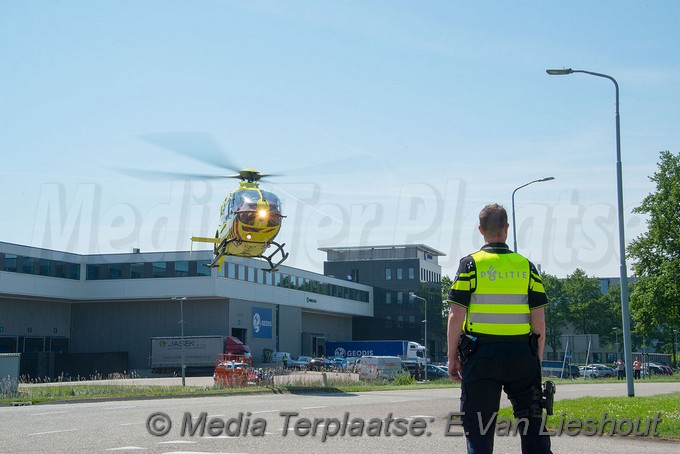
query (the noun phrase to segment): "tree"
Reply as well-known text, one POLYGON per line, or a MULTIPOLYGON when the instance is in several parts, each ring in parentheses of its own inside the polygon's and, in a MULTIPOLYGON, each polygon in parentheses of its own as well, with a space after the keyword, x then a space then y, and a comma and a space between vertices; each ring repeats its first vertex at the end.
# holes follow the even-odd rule
POLYGON ((642 203, 632 211, 635 213, 647 215, 647 231, 633 240, 627 249, 637 281, 631 292, 631 302, 630 306, 635 337, 649 340, 661 339, 661 344, 673 343, 674 339, 673 331, 680 323, 680 156, 667 151, 661 151, 658 170, 650 179, 656 186, 656 190, 643 199, 642 203))
POLYGON ((555 353, 561 348, 562 344, 561 340, 562 334, 562 329, 566 322, 566 305, 564 301, 563 284, 557 277, 546 273, 542 275, 542 282, 550 304, 545 308, 546 328, 546 344, 550 346, 555 353))
POLYGON ((588 277, 583 270, 577 268, 572 275, 567 276, 563 284, 563 293, 565 304, 565 318, 574 328, 577 333, 588 334, 602 334, 612 329, 611 320, 606 299, 601 291, 598 278, 588 277))
MULTIPOLYGON (((447 300, 448 294, 453 284, 453 280, 449 276, 445 275, 441 277, 441 301, 443 302, 447 300)), ((446 343, 447 337, 446 335, 448 327, 449 308, 449 304, 442 304, 441 311, 442 321, 442 325, 441 329, 444 334, 444 345, 446 343)), ((445 347, 447 348, 446 344, 445 347)))
MULTIPOLYGON (((680 155, 665 151, 661 151, 658 170, 650 179, 656 186, 656 191, 644 198, 641 204, 633 210, 634 213, 647 215, 647 231, 633 240, 628 247, 627 252, 632 261, 632 265, 637 281, 631 296, 631 311, 638 331, 644 335, 650 336, 659 326, 664 327, 663 332, 672 334, 672 328, 680 326, 680 155)), ((670 338, 665 340, 671 342, 670 338)))

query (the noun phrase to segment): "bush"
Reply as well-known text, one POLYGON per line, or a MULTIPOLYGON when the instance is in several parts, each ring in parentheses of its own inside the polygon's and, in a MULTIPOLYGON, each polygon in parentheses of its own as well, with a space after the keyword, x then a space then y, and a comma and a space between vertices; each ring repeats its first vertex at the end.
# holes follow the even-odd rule
POLYGON ((408 373, 404 373, 397 375, 394 377, 393 384, 398 385, 407 385, 414 384, 415 382, 415 378, 413 377, 408 373))

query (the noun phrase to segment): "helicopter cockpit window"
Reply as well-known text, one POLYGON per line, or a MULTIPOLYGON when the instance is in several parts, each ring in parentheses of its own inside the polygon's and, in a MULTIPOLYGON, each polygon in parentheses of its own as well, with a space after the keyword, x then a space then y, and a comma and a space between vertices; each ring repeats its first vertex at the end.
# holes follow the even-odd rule
POLYGON ((281 212, 281 203, 278 197, 274 194, 266 191, 262 191, 262 195, 264 200, 268 202, 269 208, 268 226, 276 226, 280 225, 282 217, 281 212))
POLYGON ((235 193, 234 196, 234 203, 233 208, 239 221, 252 226, 255 222, 257 207, 257 203, 260 199, 259 192, 254 190, 243 190, 235 193))

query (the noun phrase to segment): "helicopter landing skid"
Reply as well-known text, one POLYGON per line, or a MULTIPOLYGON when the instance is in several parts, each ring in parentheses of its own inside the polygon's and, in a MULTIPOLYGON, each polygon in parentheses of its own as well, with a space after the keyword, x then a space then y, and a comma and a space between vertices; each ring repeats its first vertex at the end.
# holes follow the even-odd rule
MULTIPOLYGON (((288 258, 289 254, 284 252, 283 247, 285 244, 280 244, 272 241, 268 244, 276 246, 275 250, 271 254, 257 256, 265 260, 266 260, 270 268, 261 268, 265 271, 271 272, 276 271, 278 266, 288 258), (273 258, 278 253, 280 253, 281 257, 275 264, 273 258)), ((230 243, 238 240, 230 239, 221 244, 215 249, 220 251, 219 252, 208 265, 204 265, 210 268, 220 267, 224 256, 230 255, 226 253, 226 246, 230 243)))
POLYGON ((267 261, 270 266, 270 269, 263 268, 264 271, 272 272, 276 271, 278 266, 282 263, 288 258, 289 254, 284 252, 283 247, 286 244, 280 244, 273 241, 269 243, 277 248, 270 254, 268 256, 262 255, 260 257, 267 261), (272 259, 277 253, 281 253, 281 259, 274 264, 272 259))

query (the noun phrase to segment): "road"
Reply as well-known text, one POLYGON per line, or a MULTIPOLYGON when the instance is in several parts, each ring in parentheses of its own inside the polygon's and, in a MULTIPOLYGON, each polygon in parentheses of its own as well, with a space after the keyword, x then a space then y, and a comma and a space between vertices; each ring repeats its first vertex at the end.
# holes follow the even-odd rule
MULTIPOLYGON (((372 454, 386 452, 465 452, 465 441, 460 427, 448 425, 449 413, 457 411, 460 388, 435 389, 329 394, 271 394, 244 396, 183 398, 40 405, 17 407, 0 407, 0 452, 25 453, 78 453, 82 452, 123 453, 279 453, 283 452, 372 454), (159 436, 150 435, 149 424, 152 430, 162 431, 169 427, 167 434, 159 436)), ((680 443, 619 436, 562 436, 552 437, 553 453, 593 452, 612 453, 631 452, 676 453, 680 451, 680 443)), ((624 382, 582 385, 559 385, 557 399, 584 396, 621 396, 627 394, 624 382)), ((640 396, 680 391, 680 383, 636 383, 636 396, 640 396)), ((496 453, 519 453, 519 437, 512 435, 496 437, 496 453)))

